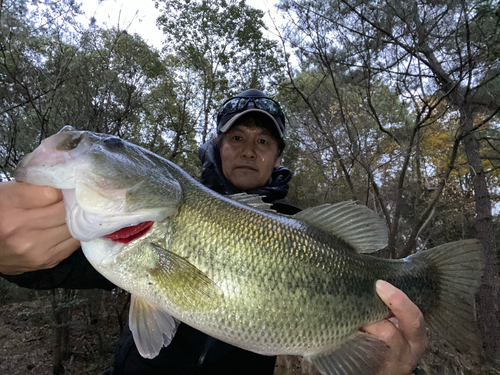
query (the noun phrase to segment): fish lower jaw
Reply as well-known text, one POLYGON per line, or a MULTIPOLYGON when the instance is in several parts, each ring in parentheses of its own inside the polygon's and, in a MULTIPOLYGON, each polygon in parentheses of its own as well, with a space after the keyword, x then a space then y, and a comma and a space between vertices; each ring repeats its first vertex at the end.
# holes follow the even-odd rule
MULTIPOLYGON (((71 234, 75 238, 83 242, 89 242, 103 238, 125 228, 135 226, 145 222, 155 222, 164 221, 172 213, 164 209, 158 209, 147 211, 140 211, 128 213, 98 212, 89 212, 84 210, 78 203, 75 197, 74 190, 63 190, 63 194, 66 208, 66 221, 71 234)), ((136 237, 127 242, 133 241, 136 237)))
POLYGON ((116 255, 122 252, 126 245, 121 243, 116 243, 108 239, 98 239, 88 242, 81 242, 81 247, 84 254, 87 259, 92 265, 95 268, 101 273, 100 269, 110 264, 114 264, 116 255))

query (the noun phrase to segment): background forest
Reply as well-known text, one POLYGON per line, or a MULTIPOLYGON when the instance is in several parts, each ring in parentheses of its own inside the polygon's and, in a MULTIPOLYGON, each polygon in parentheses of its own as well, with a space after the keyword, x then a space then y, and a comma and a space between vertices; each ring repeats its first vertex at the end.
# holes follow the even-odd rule
MULTIPOLYGON (((165 37, 161 51, 147 44, 140 36, 118 28, 100 28, 94 20, 85 25, 79 21, 80 5, 75 0, 0 0, 0 180, 9 180, 17 163, 43 140, 68 123, 79 129, 113 134, 143 146, 181 166, 196 178, 202 169, 196 153, 199 146, 215 135, 215 114, 222 101, 247 88, 259 88, 281 103, 287 115, 287 145, 283 164, 294 172, 288 199, 302 208, 353 199, 366 205, 384 217, 390 230, 389 247, 380 255, 397 258, 447 242, 476 237, 484 244, 487 261, 484 280, 477 298, 477 310, 487 356, 478 361, 459 354, 445 344, 434 340, 419 370, 421 374, 500 374, 500 324, 499 237, 500 219, 500 9, 496 0, 403 1, 349 0, 279 0, 275 16, 282 20, 275 26, 264 25, 263 12, 236 0, 156 0, 161 16, 156 20, 165 37)), ((65 291, 37 292, 17 289, 0 278, 0 374, 48 373, 95 374, 109 366, 114 344, 126 318, 127 294, 119 290, 111 292, 65 291)), ((276 373, 299 374, 313 371, 297 359, 282 358, 276 373)))

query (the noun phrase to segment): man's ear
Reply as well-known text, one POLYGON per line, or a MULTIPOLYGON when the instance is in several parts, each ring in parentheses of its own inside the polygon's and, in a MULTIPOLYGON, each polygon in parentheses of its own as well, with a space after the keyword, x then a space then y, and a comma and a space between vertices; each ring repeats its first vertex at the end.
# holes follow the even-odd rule
POLYGON ((274 168, 278 168, 281 164, 282 158, 282 156, 280 155, 276 157, 274 165, 274 168))

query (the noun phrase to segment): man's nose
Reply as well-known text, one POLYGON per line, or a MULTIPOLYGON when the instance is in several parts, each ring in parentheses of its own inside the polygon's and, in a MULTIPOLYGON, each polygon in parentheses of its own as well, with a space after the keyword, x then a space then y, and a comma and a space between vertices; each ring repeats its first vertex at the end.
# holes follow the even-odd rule
POLYGON ((243 157, 254 158, 256 157, 255 146, 252 142, 245 142, 244 146, 243 144, 242 154, 241 154, 243 157))

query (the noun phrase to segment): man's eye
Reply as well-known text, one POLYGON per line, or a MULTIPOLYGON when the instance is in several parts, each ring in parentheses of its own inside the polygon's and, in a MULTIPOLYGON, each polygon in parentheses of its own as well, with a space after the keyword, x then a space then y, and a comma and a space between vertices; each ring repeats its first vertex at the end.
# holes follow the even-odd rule
POLYGON ((259 139, 258 143, 259 142, 261 144, 266 144, 267 142, 267 140, 263 139, 259 139))
POLYGON ((239 136, 235 135, 234 137, 233 135, 233 139, 237 141, 241 140, 241 136, 239 136))

